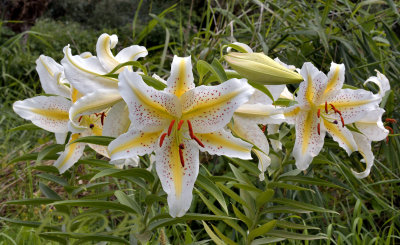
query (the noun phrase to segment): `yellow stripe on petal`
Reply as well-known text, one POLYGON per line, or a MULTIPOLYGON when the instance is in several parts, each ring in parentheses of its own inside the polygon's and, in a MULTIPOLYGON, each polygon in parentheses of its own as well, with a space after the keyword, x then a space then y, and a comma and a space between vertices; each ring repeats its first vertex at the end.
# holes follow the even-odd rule
POLYGON ((324 121, 324 125, 326 129, 332 136, 333 137, 335 137, 347 146, 351 153, 352 152, 356 150, 353 146, 353 145, 350 141, 342 132, 339 128, 339 127, 343 127, 339 124, 334 124, 325 120, 324 121))
MULTIPOLYGON (((179 152, 179 148, 175 141, 172 143, 170 159, 169 163, 171 164, 172 174, 174 185, 175 191, 177 198, 181 198, 180 197, 182 193, 183 172, 183 170, 182 166, 180 162, 179 152)), ((190 163, 185 163, 188 164, 190 163)))
MULTIPOLYGON (((56 167, 59 169, 61 169, 70 158, 72 157, 75 150, 78 145, 78 143, 72 143, 74 144, 69 144, 67 148, 68 151, 67 154, 60 164, 56 167)), ((69 142, 73 142, 73 141, 78 139, 79 138, 79 134, 72 134, 70 139, 69 142)))
POLYGON ((179 97, 186 92, 187 89, 185 79, 186 81, 186 63, 184 59, 181 59, 179 66, 179 71, 178 80, 176 84, 176 87, 175 94, 178 98, 179 97))
POLYGON ((47 109, 31 108, 31 111, 35 113, 51 119, 56 120, 68 120, 69 118, 69 116, 68 111, 65 111, 57 108, 47 109))
POLYGON ((82 98, 82 94, 76 89, 72 87, 71 95, 71 99, 74 104, 81 96, 82 98))
POLYGON ((140 136, 139 137, 135 137, 117 146, 113 149, 112 150, 110 154, 111 155, 137 147, 140 147, 149 146, 157 142, 158 137, 160 136, 160 132, 150 132, 148 133, 142 132, 140 136))
POLYGON ((285 117, 296 117, 301 110, 301 108, 299 107, 295 107, 293 110, 287 111, 283 113, 285 117))
POLYGON ((333 75, 329 81, 328 81, 326 89, 324 92, 324 94, 326 94, 332 90, 335 86, 338 80, 340 71, 340 67, 338 64, 335 69, 335 71, 333 75))
POLYGON ((303 131, 302 153, 304 154, 307 151, 309 144, 311 136, 311 130, 313 122, 312 120, 313 118, 313 110, 311 110, 307 112, 306 119, 304 122, 303 131))
POLYGON ((229 140, 221 135, 219 135, 216 133, 207 133, 209 134, 199 134, 199 136, 201 135, 201 138, 206 140, 209 144, 217 146, 222 148, 226 148, 231 150, 247 153, 249 152, 249 148, 244 145, 235 144, 232 140, 229 140))

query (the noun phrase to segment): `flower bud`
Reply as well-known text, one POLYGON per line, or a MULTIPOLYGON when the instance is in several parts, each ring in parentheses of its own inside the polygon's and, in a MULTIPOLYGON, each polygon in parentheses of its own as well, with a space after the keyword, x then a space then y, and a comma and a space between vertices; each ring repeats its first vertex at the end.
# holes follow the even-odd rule
POLYGON ((296 72, 290 70, 286 68, 269 57, 262 53, 244 53, 232 52, 225 55, 224 57, 228 64, 236 71, 241 75, 246 78, 251 82, 254 82, 266 85, 273 85, 293 83, 299 83, 304 80, 301 75, 296 72))

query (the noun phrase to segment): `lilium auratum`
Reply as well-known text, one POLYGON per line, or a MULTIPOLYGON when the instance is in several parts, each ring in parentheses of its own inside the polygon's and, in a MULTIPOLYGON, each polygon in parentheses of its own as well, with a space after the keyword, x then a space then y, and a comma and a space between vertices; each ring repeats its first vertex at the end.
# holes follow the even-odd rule
MULTIPOLYGON (((42 55, 36 61, 37 66, 36 68, 39 75, 42 87, 45 92, 55 96, 39 96, 21 101, 16 101, 13 105, 14 111, 23 118, 32 121, 32 123, 50 132, 54 132, 56 136, 56 140, 58 144, 64 144, 67 135, 70 122, 69 119, 69 111, 72 105, 78 100, 81 95, 69 82, 65 77, 63 67, 57 63, 52 58, 42 55)), ((84 152, 85 143, 70 143, 82 136, 97 135, 102 135, 103 124, 105 123, 106 112, 83 116, 79 120, 79 126, 85 129, 80 133, 73 133, 65 150, 56 161, 54 164, 59 170, 61 174, 77 162, 84 152)), ((90 147, 103 156, 108 156, 106 147, 97 145, 89 144, 90 147)), ((110 120, 108 124, 112 124, 110 120)), ((110 125, 107 127, 113 127, 110 125)))
POLYGON ((349 89, 343 89, 345 65, 332 63, 328 76, 321 72, 310 63, 305 63, 302 68, 300 73, 303 77, 305 81, 300 84, 296 100, 298 104, 287 109, 284 114, 287 122, 295 124, 296 132, 296 136, 293 154, 296 160, 296 165, 299 169, 304 170, 308 167, 312 160, 322 149, 326 132, 328 132, 332 137, 349 154, 359 149, 351 131, 346 126, 362 119, 368 113, 377 109, 382 98, 368 91, 360 89, 355 90, 349 89))
POLYGON ((172 217, 179 217, 185 214, 189 208, 192 200, 192 190, 199 171, 199 151, 206 151, 211 154, 224 155, 246 159, 251 159, 250 149, 251 145, 235 137, 228 131, 223 128, 230 120, 235 110, 249 99, 254 89, 248 85, 245 79, 231 79, 217 86, 203 86, 195 87, 193 80, 191 57, 181 58, 175 56, 172 63, 171 74, 167 81, 166 90, 160 91, 148 86, 139 74, 125 69, 119 76, 119 84, 120 94, 126 102, 129 109, 129 114, 131 122, 131 129, 109 144, 109 149, 112 160, 122 159, 138 155, 151 154, 154 150, 156 157, 156 170, 164 190, 168 195, 169 210, 172 217))
MULTIPOLYGON (((72 55, 70 47, 66 46, 64 50, 65 57, 61 62, 65 70, 66 76, 70 83, 84 96, 73 105, 70 111, 70 119, 72 122, 72 131, 78 132, 83 130, 78 121, 82 115, 88 115, 106 110, 115 105, 118 108, 111 108, 117 113, 121 113, 119 117, 115 117, 114 120, 119 119, 114 125, 120 128, 125 128, 129 127, 128 112, 118 90, 118 79, 108 76, 104 76, 113 70, 116 66, 129 61, 135 61, 141 57, 145 57, 148 53, 146 47, 135 45, 122 49, 115 57, 110 50, 116 46, 118 39, 116 35, 102 34, 98 39, 96 47, 97 56, 92 56, 89 52, 79 55, 72 55)), ((127 65, 114 72, 117 74, 126 69, 132 70, 127 65)))

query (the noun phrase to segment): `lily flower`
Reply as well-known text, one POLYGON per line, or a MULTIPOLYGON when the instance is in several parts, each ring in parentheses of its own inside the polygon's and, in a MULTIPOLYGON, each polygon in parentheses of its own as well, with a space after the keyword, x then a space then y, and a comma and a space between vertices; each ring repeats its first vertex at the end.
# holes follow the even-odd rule
MULTIPOLYGON (((135 45, 122 49, 115 57, 110 50, 116 46, 118 39, 116 35, 102 34, 98 39, 96 47, 97 56, 93 56, 89 53, 84 53, 87 55, 73 55, 69 46, 64 47, 64 52, 65 56, 61 62, 65 70, 66 77, 70 82, 83 96, 78 102, 73 105, 70 112, 70 120, 72 121, 73 131, 78 132, 84 130, 79 125, 78 119, 83 115, 88 115, 106 110, 115 105, 123 101, 118 90, 118 79, 104 76, 110 72, 118 65, 130 61, 135 61, 141 57, 145 57, 148 53, 146 47, 135 45)), ((129 67, 123 67, 116 71, 117 74, 126 69, 132 69, 129 67)), ((123 117, 122 121, 128 121, 127 117, 123 117)), ((126 113, 121 115, 129 115, 126 113)))
POLYGON ((122 71, 119 76, 119 85, 120 93, 129 108, 129 115, 131 122, 131 129, 109 144, 109 149, 112 161, 139 155, 149 154, 155 151, 156 161, 156 170, 164 190, 168 196, 169 213, 173 217, 181 217, 186 213, 190 206, 192 199, 192 190, 199 171, 199 150, 211 154, 224 155, 246 159, 250 159, 251 144, 234 137, 224 127, 230 120, 235 110, 249 99, 254 90, 244 79, 231 79, 217 86, 203 86, 195 87, 193 80, 191 57, 182 58, 175 56, 172 63, 170 76, 167 81, 167 87, 162 91, 149 87, 138 73, 127 70, 122 71))
MULTIPOLYGON (((71 107, 81 95, 74 87, 70 85, 69 81, 65 79, 63 67, 57 63, 52 58, 42 55, 36 61, 37 66, 36 69, 38 73, 42 87, 47 94, 53 94, 56 96, 39 96, 15 102, 13 106, 14 111, 23 118, 32 121, 32 123, 45 130, 56 134, 56 139, 58 144, 64 144, 68 132, 70 122, 69 119, 69 111, 71 107)), ((72 134, 68 144, 65 150, 55 162, 54 164, 59 170, 61 174, 73 165, 73 164, 79 160, 83 153, 85 143, 70 143, 82 136, 97 135, 102 135, 103 125, 107 115, 104 111, 103 113, 84 116, 79 121, 79 125, 85 129, 81 134, 72 134)), ((103 156, 108 156, 107 147, 89 144, 90 147, 103 156)))
POLYGON ((293 154, 296 160, 296 167, 304 171, 308 167, 314 157, 319 153, 323 146, 326 132, 330 134, 349 155, 354 151, 357 151, 359 148, 351 132, 345 125, 356 122, 363 118, 366 112, 378 109, 379 102, 381 101, 381 97, 362 89, 353 90, 351 89, 343 89, 345 66, 333 63, 327 76, 321 72, 310 63, 305 63, 302 68, 300 73, 305 81, 300 84, 296 100, 298 104, 286 109, 284 114, 287 122, 295 124, 296 132, 296 136, 293 154))

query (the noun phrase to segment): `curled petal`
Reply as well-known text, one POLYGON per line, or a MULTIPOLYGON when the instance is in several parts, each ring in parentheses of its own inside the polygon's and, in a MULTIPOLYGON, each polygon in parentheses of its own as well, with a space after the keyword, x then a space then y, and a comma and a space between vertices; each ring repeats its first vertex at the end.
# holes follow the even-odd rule
POLYGON ((173 134, 171 137, 166 137, 163 146, 156 149, 156 170, 164 191, 167 193, 168 197, 169 212, 172 217, 180 217, 184 215, 190 207, 192 199, 192 190, 198 174, 199 168, 199 152, 197 144, 191 140, 183 140, 184 149, 182 151, 182 156, 185 163, 183 167, 182 165, 179 153, 179 147, 173 134))
POLYGON ((202 151, 206 151, 211 154, 220 155, 225 155, 231 157, 246 159, 251 159, 250 150, 251 152, 252 145, 240 139, 235 137, 228 131, 224 129, 220 129, 220 130, 209 133, 201 134, 195 134, 204 145, 204 147, 198 148, 202 151))
POLYGON ((171 67, 171 72, 170 76, 167 80, 167 86, 166 90, 170 93, 174 94, 178 97, 182 96, 185 92, 195 87, 193 80, 191 57, 179 57, 175 55, 171 67))
POLYGON ((61 62, 64 68, 66 78, 68 79, 73 86, 83 94, 91 93, 99 89, 116 89, 118 86, 118 80, 114 78, 107 77, 101 76, 109 72, 102 66, 97 57, 93 56, 92 57, 84 58, 79 55, 72 56, 70 47, 66 46, 64 49, 64 57, 61 62))
MULTIPOLYGON (((234 42, 231 44, 233 44, 242 48, 243 49, 248 53, 253 53, 253 50, 246 44, 238 42, 234 42)), ((228 53, 232 51, 232 48, 230 47, 228 47, 227 50, 228 53)))
POLYGON ((135 157, 141 155, 149 154, 154 151, 160 137, 161 131, 155 132, 148 132, 138 131, 133 129, 121 135, 110 143, 108 147, 109 153, 111 157, 111 161, 121 159, 125 159, 135 157))
POLYGON ((136 73, 125 69, 119 76, 119 90, 121 95, 127 104, 130 112, 130 118, 132 127, 138 130, 154 131, 161 130, 168 125, 172 119, 181 115, 181 107, 178 98, 174 95, 163 91, 159 91, 145 84, 141 76, 136 73))
POLYGON ((65 79, 63 67, 56 62, 52 58, 47 56, 41 55, 36 61, 36 69, 39 75, 41 85, 46 94, 50 94, 59 95, 64 97, 69 98, 70 93, 70 89, 65 85, 70 83, 65 79))
POLYGON ((358 130, 364 134, 370 141, 377 141, 384 140, 387 136, 389 132, 384 126, 382 120, 381 121, 382 114, 386 111, 378 107, 378 109, 370 111, 367 112, 361 119, 356 122, 355 123, 356 126, 358 130))
POLYGON ((295 144, 293 150, 293 155, 296 160, 296 165, 298 169, 303 170, 307 169, 314 157, 318 155, 322 148, 324 143, 325 131, 323 124, 320 124, 320 135, 317 130, 319 121, 315 112, 311 111, 300 111, 296 119, 296 135, 295 144))
POLYGON ((200 86, 190 90, 183 95, 181 99, 183 110, 183 119, 191 120, 193 127, 194 133, 207 133, 212 132, 225 126, 230 120, 235 110, 239 108, 243 103, 247 102, 254 90, 246 81, 246 79, 231 79, 217 86, 200 86))
POLYGON ((283 115, 284 110, 283 108, 270 105, 261 104, 245 104, 241 106, 236 110, 234 115, 240 117, 244 120, 248 121, 248 123, 263 124, 279 124, 283 122, 286 122, 284 114, 283 115))
MULTIPOLYGON (((58 169, 61 174, 63 173, 75 164, 80 158, 83 154, 86 143, 74 143, 72 144, 68 144, 65 149, 65 150, 56 161, 55 160, 54 166, 58 168, 58 169)), ((71 142, 79 138, 79 134, 72 134, 69 142, 71 142)))
POLYGON ((71 105, 71 102, 65 98, 60 96, 38 96, 33 98, 32 98, 21 101, 16 101, 13 105, 13 109, 18 115, 27 120, 31 120, 33 124, 50 132, 59 133, 66 133, 68 130, 68 112, 71 105))
POLYGON ((306 62, 303 66, 300 73, 305 81, 300 84, 298 93, 297 97, 297 101, 302 105, 307 105, 319 104, 323 97, 323 93, 327 85, 327 79, 326 75, 318 70, 312 63, 306 62))
POLYGON ((140 58, 147 56, 148 52, 146 48, 143 46, 133 45, 131 46, 123 49, 116 55, 115 59, 120 63, 124 63, 130 61, 135 61, 139 59, 140 58))
POLYGON ((356 132, 352 132, 355 140, 357 142, 358 150, 363 157, 364 159, 360 161, 367 163, 366 164, 366 169, 362 172, 358 173, 352 169, 352 173, 358 178, 364 178, 368 176, 372 167, 374 163, 374 159, 375 159, 371 149, 371 141, 365 136, 356 132))
POLYGON ((118 42, 118 37, 115 35, 111 35, 111 36, 105 33, 103 33, 98 39, 96 46, 96 51, 98 59, 101 64, 107 72, 109 72, 119 65, 119 63, 115 58, 111 51, 116 45, 118 42))
POLYGON ((373 76, 369 78, 364 82, 364 87, 368 82, 372 82, 376 84, 379 88, 378 96, 382 97, 384 96, 386 92, 390 90, 390 84, 386 76, 379 72, 380 71, 375 71, 377 72, 377 77, 373 76))

